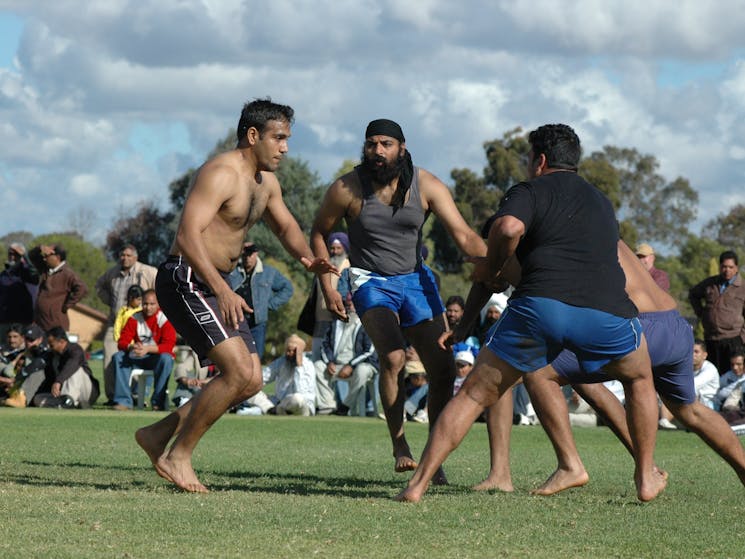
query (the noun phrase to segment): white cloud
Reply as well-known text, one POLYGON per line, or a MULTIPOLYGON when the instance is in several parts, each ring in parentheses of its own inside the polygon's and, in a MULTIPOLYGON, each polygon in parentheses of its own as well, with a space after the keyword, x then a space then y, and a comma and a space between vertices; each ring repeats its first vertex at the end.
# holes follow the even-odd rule
MULTIPOLYGON (((577 128, 588 151, 612 144, 656 155, 666 177, 686 176, 701 193, 701 220, 725 208, 742 188, 745 148, 740 131, 745 112, 745 48, 745 6, 741 0, 720 2, 716 11, 703 1, 606 3, 600 0, 512 2, 423 0, 415 3, 361 1, 347 4, 329 0, 278 0, 271 2, 228 0, 114 0, 93 3, 70 0, 34 4, 20 0, 3 2, 26 21, 14 69, 0 69, 0 142, 3 146, 0 188, 31 197, 39 233, 64 226, 60 218, 71 204, 92 203, 104 224, 121 208, 152 197, 167 202, 167 184, 190 166, 197 166, 213 145, 235 126, 241 106, 247 100, 268 95, 297 109, 290 154, 304 158, 327 181, 344 160, 358 157, 366 122, 384 116, 401 122, 416 163, 447 179, 452 168, 481 169, 485 163, 482 144, 517 126, 528 129, 546 122, 566 121, 577 128), (132 130, 164 130, 179 122, 186 140, 155 156, 146 141, 132 145, 132 130), (677 67, 722 68, 726 78, 688 76, 662 84, 659 71, 672 59, 677 67)), ((23 214, 15 214, 1 228, 18 230, 23 214)))

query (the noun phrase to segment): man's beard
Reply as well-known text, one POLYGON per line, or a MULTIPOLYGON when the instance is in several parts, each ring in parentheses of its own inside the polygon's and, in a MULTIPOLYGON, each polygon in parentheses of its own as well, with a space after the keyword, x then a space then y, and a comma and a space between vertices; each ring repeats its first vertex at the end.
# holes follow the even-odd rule
POLYGON ((339 254, 341 255, 336 255, 330 256, 329 260, 332 265, 338 268, 339 266, 343 264, 347 257, 347 255, 345 254, 339 254))
POLYGON ((399 177, 404 168, 404 156, 402 155, 392 162, 387 162, 385 158, 380 156, 374 156, 370 159, 366 158, 363 147, 362 159, 362 166, 370 175, 373 182, 380 185, 389 185, 394 179, 399 177), (379 167, 375 164, 382 161, 384 165, 379 167))

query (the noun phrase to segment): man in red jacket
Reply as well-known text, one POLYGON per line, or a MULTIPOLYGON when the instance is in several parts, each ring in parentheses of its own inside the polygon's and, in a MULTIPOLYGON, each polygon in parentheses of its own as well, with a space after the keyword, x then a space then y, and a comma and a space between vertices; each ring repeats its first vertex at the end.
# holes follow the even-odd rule
POLYGON ((133 404, 130 383, 132 368, 154 370, 154 388, 151 400, 153 410, 164 410, 167 385, 174 362, 174 348, 176 340, 176 331, 159 307, 155 291, 151 289, 144 292, 143 296, 142 311, 135 313, 127 322, 122 330, 118 343, 118 351, 112 358, 115 368, 115 389, 113 410, 130 410, 133 404))

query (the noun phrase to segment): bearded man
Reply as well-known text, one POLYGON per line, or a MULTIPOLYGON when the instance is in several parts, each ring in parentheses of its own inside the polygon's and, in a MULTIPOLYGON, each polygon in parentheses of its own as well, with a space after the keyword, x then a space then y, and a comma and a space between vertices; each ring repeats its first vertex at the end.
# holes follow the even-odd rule
MULTIPOLYGON (((312 248, 317 257, 328 258, 328 239, 338 222, 345 217, 349 238, 349 275, 354 306, 380 357, 380 384, 381 398, 393 447, 396 472, 414 470, 417 465, 404 435, 403 416, 405 395, 402 372, 405 362, 405 349, 410 341, 419 354, 430 380, 428 411, 432 426, 452 394, 455 368, 452 352, 439 347, 436 340, 448 328, 433 272, 422 262, 422 228, 429 214, 433 212, 446 228, 460 249, 468 256, 486 255, 486 244, 467 224, 459 212, 447 187, 430 172, 414 166, 400 126, 387 118, 371 121, 366 129, 361 164, 335 181, 329 188, 316 217, 311 235, 312 248)), ((331 288, 331 276, 327 274, 320 278, 327 298, 327 308, 340 318, 347 319, 341 295, 331 288)), ((433 481, 447 483, 441 469, 433 481)))

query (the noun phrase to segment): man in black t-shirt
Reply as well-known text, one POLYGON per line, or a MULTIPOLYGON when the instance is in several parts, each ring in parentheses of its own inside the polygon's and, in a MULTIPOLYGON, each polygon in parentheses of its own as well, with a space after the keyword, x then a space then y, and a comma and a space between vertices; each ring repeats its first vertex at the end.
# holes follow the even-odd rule
MULTIPOLYGON (((584 372, 591 373, 603 369, 624 384, 636 465, 634 477, 640 501, 653 500, 667 484, 663 473, 656 469, 653 456, 657 425, 657 405, 648 354, 635 307, 625 292, 625 277, 617 258, 618 231, 611 201, 576 173, 580 157, 579 139, 570 127, 559 124, 542 126, 529 134, 528 180, 511 188, 503 199, 488 234, 488 256, 475 260, 474 282, 463 317, 452 338, 457 341, 466 332, 493 291, 504 290, 503 266, 515 254, 523 272, 506 310, 487 337, 474 369, 458 394, 447 406, 431 433, 425 452, 407 488, 397 496, 397 500, 419 501, 432 475, 482 412, 500 399, 523 374, 544 369, 565 347, 575 352, 584 372)), ((443 344, 452 334, 446 332, 440 339, 443 344)))

